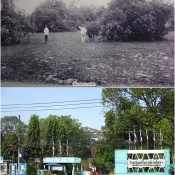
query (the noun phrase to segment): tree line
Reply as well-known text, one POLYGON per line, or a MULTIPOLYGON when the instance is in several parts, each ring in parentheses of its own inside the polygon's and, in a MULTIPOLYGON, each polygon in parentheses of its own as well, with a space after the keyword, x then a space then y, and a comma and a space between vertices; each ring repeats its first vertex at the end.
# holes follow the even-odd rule
POLYGON ((43 32, 44 26, 47 24, 51 32, 57 32, 74 31, 78 30, 78 26, 83 25, 88 29, 87 36, 92 39, 96 37, 100 37, 104 40, 111 40, 116 41, 120 40, 124 41, 137 40, 157 40, 162 38, 170 29, 173 30, 174 24, 173 4, 168 4, 161 1, 153 0, 155 1, 139 0, 113 0, 109 3, 108 7, 78 7, 73 3, 67 5, 63 2, 58 0, 52 1, 46 1, 40 4, 34 11, 31 15, 27 15, 22 11, 17 9, 13 1, 7 0, 1 2, 2 4, 2 27, 1 31, 2 39, 2 45, 8 45, 13 44, 20 43, 24 40, 29 38, 29 32, 43 32), (168 27, 165 26, 168 24, 168 27))
MULTIPOLYGON (((52 146, 53 142, 55 146, 55 156, 60 157, 58 156, 65 157, 79 157, 85 160, 91 157, 91 150, 95 142, 102 133, 96 129, 91 128, 87 127, 82 127, 78 120, 73 119, 69 116, 61 116, 51 115, 46 118, 39 119, 39 116, 34 114, 30 118, 29 124, 27 125, 21 121, 19 125, 19 119, 15 116, 6 116, 1 119, 1 135, 2 151, 2 155, 5 160, 9 160, 17 162, 18 146, 18 141, 20 136, 21 143, 20 141, 21 148, 23 147, 27 149, 27 156, 24 157, 23 161, 29 163, 29 168, 28 172, 30 175, 31 169, 30 165, 31 163, 35 172, 36 170, 36 164, 31 162, 36 158, 40 158, 42 164, 42 157, 53 157, 52 146), (69 151, 67 156, 66 150, 67 144, 68 142, 69 151), (61 143, 62 152, 60 155, 59 147, 61 143)), ((43 168, 42 165, 41 163, 41 168, 43 168)))

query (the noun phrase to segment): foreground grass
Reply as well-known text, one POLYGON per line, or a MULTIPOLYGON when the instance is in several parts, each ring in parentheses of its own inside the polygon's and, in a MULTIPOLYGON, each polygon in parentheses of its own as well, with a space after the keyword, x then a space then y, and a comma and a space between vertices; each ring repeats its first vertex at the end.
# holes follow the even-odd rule
POLYGON ((72 85, 72 82, 76 81, 81 82, 94 82, 98 85, 105 86, 128 86, 133 87, 144 86, 152 86, 156 87, 165 86, 173 86, 174 74, 174 66, 173 62, 174 54, 174 42, 172 38, 172 33, 168 35, 166 40, 153 42, 113 42, 91 41, 89 40, 85 43, 80 43, 79 32, 70 32, 68 33, 51 33, 49 37, 49 42, 45 45, 43 34, 35 34, 33 35, 30 43, 22 45, 8 46, 2 47, 1 75, 2 81, 2 86, 6 86, 5 82, 17 82, 30 84, 61 85, 72 85))

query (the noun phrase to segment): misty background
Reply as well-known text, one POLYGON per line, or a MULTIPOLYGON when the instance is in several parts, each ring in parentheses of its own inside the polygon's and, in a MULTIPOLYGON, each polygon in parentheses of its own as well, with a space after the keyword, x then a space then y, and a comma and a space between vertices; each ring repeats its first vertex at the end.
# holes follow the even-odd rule
MULTIPOLYGON (((82 6, 95 6, 99 7, 102 6, 106 7, 111 0, 59 0, 66 3, 67 5, 72 4, 76 5, 77 7, 82 6)), ((26 13, 29 14, 33 12, 37 6, 46 1, 49 1, 47 0, 29 0, 31 1, 27 0, 15 0, 15 4, 17 8, 25 10, 26 13)), ((160 1, 168 3, 172 3, 175 1, 173 0, 158 0, 160 1)))

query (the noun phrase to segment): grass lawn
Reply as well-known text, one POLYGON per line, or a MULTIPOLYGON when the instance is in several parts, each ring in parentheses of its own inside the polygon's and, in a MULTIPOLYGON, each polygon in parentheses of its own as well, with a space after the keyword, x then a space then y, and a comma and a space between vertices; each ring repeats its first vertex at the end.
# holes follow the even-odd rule
POLYGON ((44 38, 43 34, 35 34, 31 38, 31 42, 23 45, 5 46, 1 48, 2 52, 1 57, 1 78, 2 86, 22 86, 24 85, 29 86, 33 84, 35 86, 39 85, 44 86, 46 85, 51 86, 70 86, 75 80, 79 82, 95 82, 99 86, 113 86, 117 87, 121 86, 138 87, 169 87, 174 85, 174 48, 173 33, 169 33, 165 40, 153 42, 113 42, 91 41, 89 40, 85 43, 80 43, 80 39, 79 32, 69 32, 67 33, 51 33, 49 36, 49 42, 44 45, 44 38))

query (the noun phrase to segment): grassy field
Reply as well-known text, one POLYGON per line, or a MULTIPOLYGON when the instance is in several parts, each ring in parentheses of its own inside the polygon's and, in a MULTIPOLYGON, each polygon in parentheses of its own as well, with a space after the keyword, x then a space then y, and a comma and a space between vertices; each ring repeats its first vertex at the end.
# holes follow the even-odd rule
POLYGON ((91 41, 89 40, 85 43, 80 43, 80 39, 79 32, 70 32, 68 33, 51 33, 49 37, 49 42, 44 45, 44 38, 43 34, 35 34, 31 38, 31 42, 22 45, 6 46, 2 46, 1 63, 1 78, 2 86, 32 86, 30 85, 39 86, 71 86, 73 81, 84 82, 95 82, 99 86, 114 86, 119 87, 123 86, 136 87, 162 87, 173 86, 174 82, 174 48, 173 33, 169 33, 165 40, 153 42, 113 42, 91 41))

